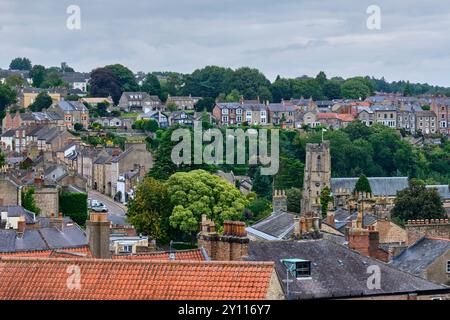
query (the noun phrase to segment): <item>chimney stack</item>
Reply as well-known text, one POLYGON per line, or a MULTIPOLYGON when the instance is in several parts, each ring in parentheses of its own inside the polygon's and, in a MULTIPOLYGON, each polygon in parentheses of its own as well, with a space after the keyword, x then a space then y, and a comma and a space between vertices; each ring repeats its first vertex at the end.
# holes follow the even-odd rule
POLYGON ((54 227, 60 231, 63 231, 64 227, 63 216, 61 212, 60 212, 57 217, 55 213, 51 213, 50 222, 50 226, 53 227, 54 227))
POLYGON ((17 237, 22 238, 25 230, 26 228, 26 221, 24 216, 20 216, 19 220, 18 221, 17 237))
POLYGON ((283 211, 287 211, 287 197, 285 191, 280 189, 281 190, 274 189, 273 194, 273 210, 274 212, 283 211))
POLYGON ((110 223, 108 220, 106 213, 93 212, 93 210, 90 214, 89 220, 86 223, 86 230, 88 243, 92 254, 94 258, 109 259, 111 256, 109 247, 110 229, 110 223))
POLYGON ((204 248, 212 260, 225 261, 237 261, 248 255, 248 247, 249 239, 246 231, 244 222, 226 220, 223 224, 223 232, 221 237, 216 231, 214 222, 207 218, 206 215, 202 215, 201 230, 198 236, 198 246, 204 248))

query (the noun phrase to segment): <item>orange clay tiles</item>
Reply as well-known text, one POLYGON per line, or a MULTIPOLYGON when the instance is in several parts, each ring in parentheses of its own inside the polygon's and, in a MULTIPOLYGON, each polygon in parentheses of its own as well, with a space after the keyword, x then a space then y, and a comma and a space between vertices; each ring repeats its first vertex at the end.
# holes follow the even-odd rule
POLYGON ((45 250, 20 251, 0 253, 0 257, 24 257, 43 258, 47 258, 52 257, 50 258, 63 257, 84 257, 88 258, 92 257, 91 251, 87 245, 82 247, 74 248, 51 249, 45 250))
POLYGON ((242 299, 247 300, 266 299, 274 266, 273 262, 219 262, 127 260, 75 259, 64 259, 1 257, 0 262, 0 300, 10 299, 41 300, 100 300, 109 299, 114 300, 121 299, 134 300, 149 299, 153 300, 164 299, 170 300, 185 299, 215 300, 226 299, 242 299), (72 272, 78 267, 80 271, 79 286, 67 285, 77 279, 72 272))
POLYGON ((169 252, 153 252, 143 253, 131 255, 113 255, 112 258, 114 259, 137 260, 150 260, 155 261, 162 260, 164 261, 169 260, 178 260, 201 261, 205 261, 205 258, 202 253, 201 249, 195 249, 193 250, 189 250, 177 251, 173 252, 173 259, 171 259, 169 252))

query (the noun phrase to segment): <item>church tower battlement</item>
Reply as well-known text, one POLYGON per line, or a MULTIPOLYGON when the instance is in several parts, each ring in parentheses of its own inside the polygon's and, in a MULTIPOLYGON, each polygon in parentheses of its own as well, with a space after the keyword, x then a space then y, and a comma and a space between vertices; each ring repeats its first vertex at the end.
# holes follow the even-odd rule
POLYGON ((314 144, 308 143, 306 146, 306 155, 304 173, 304 180, 301 204, 301 214, 304 216, 310 213, 317 213, 320 209, 320 193, 326 186, 331 188, 331 166, 330 145, 330 141, 324 141, 319 144, 314 144))

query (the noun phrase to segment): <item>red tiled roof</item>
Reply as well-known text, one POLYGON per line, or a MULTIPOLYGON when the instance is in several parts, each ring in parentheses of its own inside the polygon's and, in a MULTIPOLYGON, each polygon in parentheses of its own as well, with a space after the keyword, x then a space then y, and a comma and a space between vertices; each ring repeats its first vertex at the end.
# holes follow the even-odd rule
POLYGON ((0 253, 0 257, 20 257, 41 258, 51 258, 71 256, 75 257, 77 254, 81 257, 85 256, 86 257, 92 257, 91 251, 88 246, 79 247, 56 249, 37 250, 31 251, 20 251, 12 252, 0 253))
POLYGON ((209 300, 218 300, 241 299, 245 300, 266 299, 270 281, 274 268, 273 262, 239 262, 147 261, 84 259, 50 259, 28 258, 2 258, 0 260, 0 300, 114 300, 118 299, 137 300, 180 300, 184 299, 209 300), (75 278, 73 270, 80 269, 79 286, 74 282, 75 278))
MULTIPOLYGON (((132 260, 142 260, 161 261, 165 261, 170 260, 170 252, 150 252, 149 253, 145 253, 130 255, 113 255, 112 257, 113 259, 132 260)), ((196 261, 205 261, 205 258, 202 253, 201 249, 196 249, 194 250, 189 250, 177 251, 173 252, 175 259, 173 260, 196 261)))
POLYGON ((354 120, 354 118, 352 115, 348 114, 329 113, 318 113, 317 115, 317 119, 338 119, 345 122, 350 122, 354 120))

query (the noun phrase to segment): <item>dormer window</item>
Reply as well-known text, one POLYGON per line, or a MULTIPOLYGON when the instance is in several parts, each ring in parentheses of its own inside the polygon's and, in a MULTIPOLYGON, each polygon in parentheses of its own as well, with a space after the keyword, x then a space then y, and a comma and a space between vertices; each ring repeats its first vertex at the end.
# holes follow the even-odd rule
POLYGON ((280 261, 286 266, 287 270, 290 274, 292 276, 298 279, 299 278, 307 278, 311 277, 311 261, 300 259, 284 259, 280 261))

